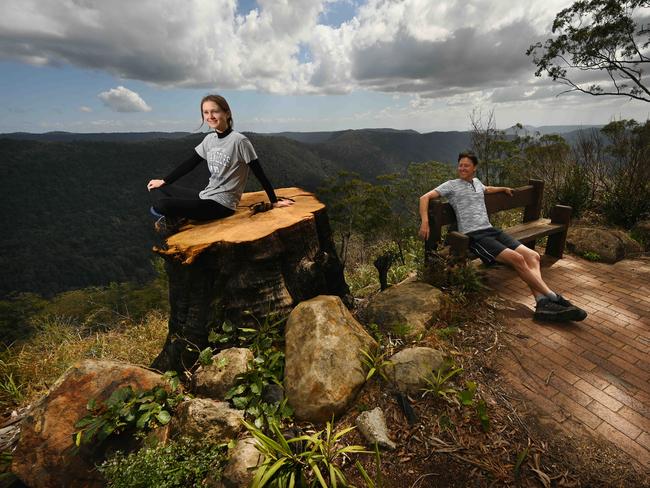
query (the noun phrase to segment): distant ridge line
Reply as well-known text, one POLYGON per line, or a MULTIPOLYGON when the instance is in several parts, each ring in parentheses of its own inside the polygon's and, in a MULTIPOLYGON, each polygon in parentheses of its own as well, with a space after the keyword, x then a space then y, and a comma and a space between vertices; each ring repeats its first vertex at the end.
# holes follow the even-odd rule
MULTIPOLYGON (((42 133, 19 132, 0 133, 0 138, 19 140, 25 140, 59 142, 85 141, 138 142, 160 139, 179 139, 187 137, 199 136, 204 133, 179 131, 167 132, 158 131, 138 132, 109 132, 77 133, 65 131, 53 131, 42 133)), ((371 134, 382 133, 396 135, 425 136, 433 136, 469 134, 470 131, 461 131, 457 130, 421 132, 411 129, 375 128, 365 128, 363 129, 346 129, 334 131, 284 131, 276 133, 243 131, 248 134, 267 137, 283 137, 307 144, 323 143, 348 133, 367 133, 371 134)), ((551 134, 566 134, 582 130, 603 128, 603 125, 552 125, 535 127, 535 126, 524 125, 518 132, 532 134, 537 132, 542 135, 551 134)), ((507 135, 516 133, 516 127, 513 126, 503 130, 507 135)))

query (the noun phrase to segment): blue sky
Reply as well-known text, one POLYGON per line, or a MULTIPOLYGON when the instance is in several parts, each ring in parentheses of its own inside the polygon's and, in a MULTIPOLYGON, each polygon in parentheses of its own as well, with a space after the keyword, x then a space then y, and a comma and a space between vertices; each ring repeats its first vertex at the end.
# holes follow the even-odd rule
POLYGON ((5 0, 0 25, 0 132, 27 132, 194 131, 200 126, 198 102, 206 93, 222 93, 231 103, 237 129, 261 132, 335 130, 350 128, 381 127, 421 130, 468 130, 471 110, 494 111, 498 126, 504 128, 519 122, 530 125, 599 124, 618 118, 648 119, 649 108, 642 102, 574 94, 557 95, 563 87, 533 76, 534 66, 524 53, 529 44, 547 38, 554 14, 571 3, 564 0, 505 2, 498 0, 441 1, 419 0, 153 0, 100 2, 96 0, 64 0, 50 4, 32 0, 5 0))

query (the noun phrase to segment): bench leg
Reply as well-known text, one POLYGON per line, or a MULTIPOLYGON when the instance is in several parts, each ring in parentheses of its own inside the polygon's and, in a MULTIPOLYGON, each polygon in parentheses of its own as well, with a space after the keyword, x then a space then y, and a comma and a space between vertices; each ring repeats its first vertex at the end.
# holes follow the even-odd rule
POLYGON ((563 256, 568 229, 570 223, 572 211, 572 207, 561 205, 555 205, 551 210, 551 219, 552 223, 561 224, 565 226, 563 232, 551 235, 548 238, 546 249, 546 254, 561 259, 563 256))
POLYGON ((560 259, 562 258, 565 246, 567 232, 560 233, 554 234, 548 237, 545 254, 560 259))

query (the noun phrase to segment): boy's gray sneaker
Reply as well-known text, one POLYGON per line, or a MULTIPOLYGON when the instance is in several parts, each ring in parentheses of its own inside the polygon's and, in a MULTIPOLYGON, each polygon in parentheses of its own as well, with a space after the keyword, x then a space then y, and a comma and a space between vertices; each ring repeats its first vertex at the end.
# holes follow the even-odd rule
POLYGON ((537 302, 534 314, 534 318, 538 320, 547 321, 562 322, 575 320, 579 320, 579 310, 574 306, 567 307, 546 297, 544 297, 537 302))

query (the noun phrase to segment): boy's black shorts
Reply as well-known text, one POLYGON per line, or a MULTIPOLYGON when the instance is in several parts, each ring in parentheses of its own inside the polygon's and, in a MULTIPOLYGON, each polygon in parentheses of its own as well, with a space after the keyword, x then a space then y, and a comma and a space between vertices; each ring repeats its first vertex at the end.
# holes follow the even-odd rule
POLYGON ((469 246, 470 250, 476 254, 487 266, 496 263, 496 258, 505 248, 514 250, 522 244, 501 230, 493 227, 487 228, 467 233, 466 235, 470 237, 470 242, 469 246))

